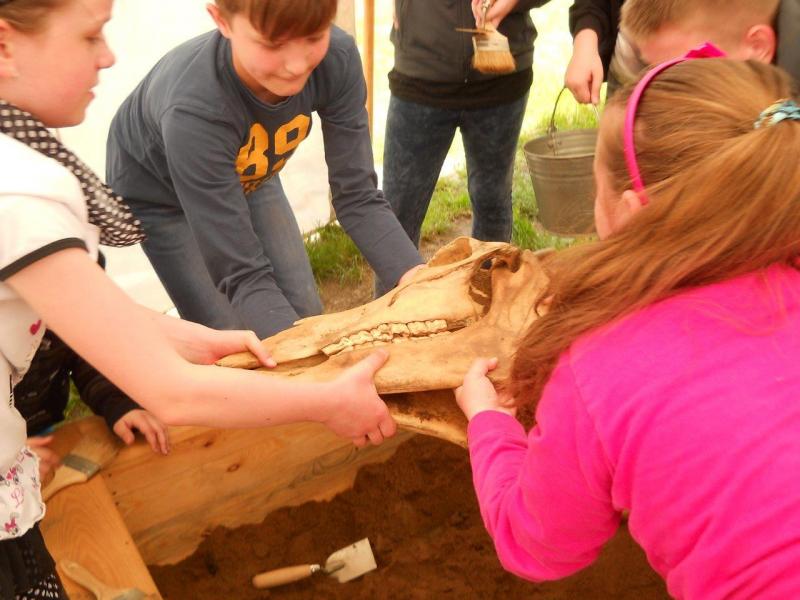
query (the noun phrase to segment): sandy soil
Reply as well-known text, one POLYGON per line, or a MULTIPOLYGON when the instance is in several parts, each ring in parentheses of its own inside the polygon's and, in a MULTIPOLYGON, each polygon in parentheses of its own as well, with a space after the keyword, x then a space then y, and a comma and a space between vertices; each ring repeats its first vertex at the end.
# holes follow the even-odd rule
POLYGON ((230 530, 219 528, 211 532, 194 555, 174 566, 150 568, 154 578, 165 599, 230 598, 246 600, 263 598, 333 600, 356 599, 393 600, 452 599, 456 600, 515 599, 572 600, 576 599, 661 600, 668 598, 662 580, 650 569, 643 554, 624 529, 608 545, 598 561, 588 569, 559 582, 532 584, 502 570, 481 520, 472 489, 468 457, 463 449, 433 438, 417 436, 401 446, 393 458, 386 463, 361 468, 352 489, 323 504, 313 502, 272 512, 261 524, 230 530), (367 536, 372 543, 378 569, 344 585, 323 575, 268 591, 252 589, 249 581, 256 573, 295 564, 324 561, 329 553, 367 536))

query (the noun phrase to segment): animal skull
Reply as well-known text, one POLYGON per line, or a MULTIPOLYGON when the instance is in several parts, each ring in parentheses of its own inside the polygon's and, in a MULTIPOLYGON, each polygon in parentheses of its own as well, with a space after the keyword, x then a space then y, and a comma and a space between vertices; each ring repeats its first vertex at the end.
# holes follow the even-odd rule
MULTIPOLYGON (((501 360, 491 375, 495 380, 506 376, 515 343, 537 315, 533 305, 548 281, 535 255, 505 243, 480 241, 462 237, 441 248, 429 262, 427 268, 418 271, 412 281, 365 305, 341 312, 302 319, 291 328, 262 341, 278 364, 275 369, 263 369, 264 373, 318 381, 330 380, 365 356, 376 346, 384 346, 391 352, 388 361, 375 375, 375 385, 380 394, 452 389, 460 385, 474 358, 496 356, 501 360)), ((251 353, 241 353, 226 357, 217 363, 222 366, 252 369, 261 366, 251 353)))

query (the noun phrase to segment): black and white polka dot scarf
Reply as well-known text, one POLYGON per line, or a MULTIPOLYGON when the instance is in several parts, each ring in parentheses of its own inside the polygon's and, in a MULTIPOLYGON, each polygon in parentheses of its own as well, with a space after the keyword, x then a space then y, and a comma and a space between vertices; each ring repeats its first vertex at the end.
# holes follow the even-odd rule
POLYGON ((132 214, 125 202, 97 177, 95 173, 76 156, 58 141, 44 125, 30 114, 0 99, 0 131, 46 156, 55 160, 69 170, 78 180, 86 200, 89 222, 100 228, 100 244, 117 247, 133 245, 142 241, 145 236, 140 223, 132 214))

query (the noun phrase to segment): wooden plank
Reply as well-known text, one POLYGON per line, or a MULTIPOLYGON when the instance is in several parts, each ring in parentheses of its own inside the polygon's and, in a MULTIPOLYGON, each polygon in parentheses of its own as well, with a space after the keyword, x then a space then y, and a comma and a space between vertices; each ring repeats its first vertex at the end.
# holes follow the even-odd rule
POLYGON ((375 5, 374 0, 364 0, 364 23, 363 27, 364 35, 364 71, 367 88, 367 102, 366 106, 368 113, 370 132, 373 132, 374 110, 374 55, 375 5))
POLYGON ((351 486, 360 465, 387 460, 399 444, 414 435, 403 431, 380 446, 356 450, 349 441, 336 437, 325 428, 316 424, 304 423, 256 430, 216 430, 201 428, 185 428, 174 437, 171 455, 167 457, 155 456, 143 443, 125 449, 103 474, 107 486, 130 532, 147 564, 172 564, 193 553, 207 531, 216 526, 234 527, 262 521, 269 512, 283 506, 299 504, 311 500, 327 500, 351 486))
MULTIPOLYGON (((155 598, 161 598, 146 566, 101 477, 94 477, 84 484, 74 485, 59 492, 48 502, 46 515, 40 526, 49 550, 56 560, 69 559, 80 563, 101 581, 114 588, 136 587, 155 598)), ((76 600, 93 599, 94 595, 61 573, 60 574, 69 598, 76 600)))

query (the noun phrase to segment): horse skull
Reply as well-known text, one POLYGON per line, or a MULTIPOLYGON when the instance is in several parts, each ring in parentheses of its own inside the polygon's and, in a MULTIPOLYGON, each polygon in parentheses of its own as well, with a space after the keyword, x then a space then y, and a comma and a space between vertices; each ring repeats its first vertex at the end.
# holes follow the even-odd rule
MULTIPOLYGON (((341 312, 302 319, 291 328, 262 341, 278 364, 275 369, 261 369, 264 373, 317 381, 330 380, 365 356, 376 346, 384 346, 391 356, 375 377, 376 389, 382 394, 452 389, 460 385, 472 361, 479 356, 499 357, 499 366, 489 375, 495 380, 507 375, 511 356, 519 337, 536 317, 535 304, 547 281, 536 255, 505 243, 480 241, 462 237, 441 248, 412 281, 365 305, 341 312)), ((227 356, 217 363, 222 366, 253 369, 261 366, 250 352, 227 356)))

